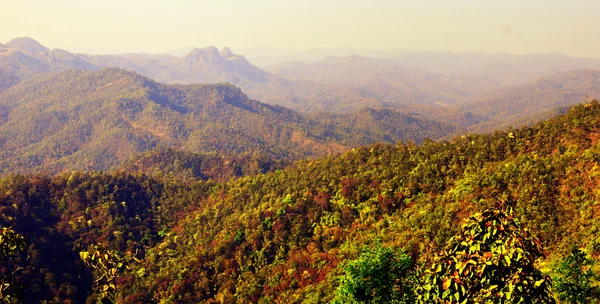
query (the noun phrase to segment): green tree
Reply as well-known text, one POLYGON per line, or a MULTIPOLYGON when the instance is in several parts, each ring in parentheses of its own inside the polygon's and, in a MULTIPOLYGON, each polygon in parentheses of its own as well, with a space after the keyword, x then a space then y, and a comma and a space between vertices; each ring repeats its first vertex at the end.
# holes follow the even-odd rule
MULTIPOLYGON (((20 250, 24 250, 26 243, 24 238, 19 234, 10 228, 5 227, 0 229, 0 259, 5 260, 12 254, 20 250)), ((0 278, 0 303, 12 303, 16 301, 16 300, 12 294, 11 290, 13 287, 10 278, 3 274, 0 278)), ((9 269, 12 275, 21 268, 17 267, 16 269, 9 269)))
POLYGON ((360 258, 348 262, 345 267, 345 274, 341 279, 341 283, 337 290, 336 297, 332 303, 412 303, 414 299, 413 284, 413 273, 415 264, 412 258, 398 248, 381 246, 378 242, 374 249, 366 248, 359 257, 360 258))
POLYGON ((592 271, 592 267, 596 262, 592 259, 588 258, 584 252, 575 247, 570 254, 560 263, 557 269, 558 276, 555 279, 555 288, 560 300, 565 302, 574 304, 581 303, 600 303, 600 288, 594 285, 598 283, 598 275, 592 271))
POLYGON ((418 293, 419 300, 426 303, 556 303, 552 295, 550 278, 539 271, 535 265, 536 261, 543 256, 540 242, 525 229, 521 227, 510 207, 502 206, 485 210, 482 214, 474 214, 462 228, 460 234, 451 239, 449 249, 436 255, 430 269, 425 272, 422 285, 418 293))
POLYGON ((96 294, 98 303, 116 303, 117 295, 117 287, 116 280, 123 271, 129 268, 133 261, 138 261, 132 253, 126 253, 123 257, 114 250, 109 250, 98 244, 99 245, 90 245, 87 251, 80 252, 80 259, 92 270, 94 279, 94 290, 96 294))

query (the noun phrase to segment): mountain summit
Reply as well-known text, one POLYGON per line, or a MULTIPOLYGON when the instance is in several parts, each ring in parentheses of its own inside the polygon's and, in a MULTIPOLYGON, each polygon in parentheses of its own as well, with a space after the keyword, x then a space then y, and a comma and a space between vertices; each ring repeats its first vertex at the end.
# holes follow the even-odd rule
POLYGON ((229 58, 237 56, 231 51, 232 50, 228 47, 224 47, 220 52, 220 54, 221 58, 225 59, 229 59, 229 58))
POLYGON ((210 46, 205 48, 195 48, 186 55, 183 59, 188 63, 193 63, 198 62, 204 64, 214 63, 218 63, 221 59, 218 49, 214 46, 210 46))
POLYGON ((13 48, 33 53, 39 53, 48 51, 49 49, 33 39, 28 37, 19 37, 21 38, 17 38, 13 39, 7 43, 6 42, 6 47, 13 48))

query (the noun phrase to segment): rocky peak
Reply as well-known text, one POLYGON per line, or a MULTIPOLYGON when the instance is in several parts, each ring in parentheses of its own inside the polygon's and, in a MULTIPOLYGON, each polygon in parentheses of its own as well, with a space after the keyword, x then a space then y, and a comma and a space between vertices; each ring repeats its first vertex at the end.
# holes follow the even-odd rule
POLYGON ((221 58, 225 59, 229 59, 229 58, 237 56, 230 50, 230 48, 229 47, 225 47, 221 50, 220 54, 221 58))
POLYGON ((222 59, 217 48, 213 46, 210 46, 205 48, 195 48, 191 51, 184 57, 187 62, 213 63, 219 62, 222 59))

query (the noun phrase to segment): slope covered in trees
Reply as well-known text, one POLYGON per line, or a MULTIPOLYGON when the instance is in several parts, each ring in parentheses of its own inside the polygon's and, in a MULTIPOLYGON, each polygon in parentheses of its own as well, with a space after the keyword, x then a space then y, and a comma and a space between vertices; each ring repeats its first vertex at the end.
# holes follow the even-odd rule
POLYGON ((428 142, 419 147, 403 144, 396 146, 379 145, 358 149, 335 158, 302 162, 281 172, 236 180, 225 185, 199 210, 181 222, 160 247, 163 253, 171 249, 171 259, 163 259, 159 251, 147 257, 145 267, 149 281, 137 282, 134 288, 140 293, 174 301, 219 300, 249 302, 260 300, 298 302, 308 298, 310 302, 323 302, 332 298, 339 274, 338 264, 348 258, 354 258, 362 245, 378 238, 388 244, 400 246, 425 263, 431 255, 425 254, 430 245, 442 247, 457 232, 462 219, 501 200, 511 203, 522 224, 541 240, 547 257, 542 268, 551 269, 552 263, 575 246, 585 247, 589 255, 597 252, 595 241, 598 235, 596 199, 598 148, 597 142, 600 106, 595 103, 576 107, 566 115, 534 127, 486 135, 471 135, 440 143, 428 142))
POLYGON ((134 173, 143 173, 154 176, 172 179, 191 179, 225 181, 237 177, 251 175, 256 175, 283 168, 285 163, 283 161, 274 159, 259 155, 253 155, 245 154, 234 156, 219 155, 215 153, 209 154, 204 154, 194 153, 168 148, 159 147, 150 151, 138 154, 119 168, 119 171, 134 173))
MULTIPOLYGON (((67 173, 52 177, 41 175, 13 175, 0 180, 1 226, 11 226, 29 242, 25 252, 10 262, 22 265, 23 270, 14 277, 14 286, 36 286, 30 291, 15 294, 30 302, 45 299, 55 303, 71 299, 79 302, 91 295, 94 271, 79 260, 99 250, 109 250, 106 255, 120 261, 134 254, 137 260, 121 271, 110 288, 112 297, 125 303, 258 302, 322 303, 334 300, 342 276, 364 257, 380 254, 371 268, 384 263, 398 266, 396 276, 411 272, 409 258, 441 275, 440 290, 452 290, 462 277, 451 278, 441 269, 438 273, 435 263, 468 250, 482 253, 475 263, 485 264, 485 257, 514 276, 520 267, 527 267, 537 289, 549 291, 548 278, 563 278, 572 283, 573 274, 565 274, 563 263, 572 263, 571 255, 574 247, 584 253, 583 265, 597 275, 600 265, 587 262, 597 260, 599 254, 600 216, 598 188, 600 184, 600 104, 592 102, 573 107, 567 113, 531 127, 479 135, 467 135, 440 142, 427 141, 418 146, 411 143, 379 144, 353 149, 337 156, 300 161, 284 169, 262 174, 241 177, 224 182, 165 179, 130 173, 67 173), (397 248, 406 253, 395 259, 392 251, 376 248, 397 248), (481 247, 464 247, 471 235, 481 247), (513 211, 503 213, 494 207, 499 203, 513 211), (488 242, 482 229, 487 229, 495 242, 488 242), (461 228, 464 219, 470 217, 471 221, 461 228), (507 242, 505 247, 497 245, 496 241, 507 242), (483 253, 492 249, 491 257, 483 253), (385 261, 401 261, 394 265, 385 261)), ((397 282, 398 286, 417 287, 428 279, 417 272, 411 280, 397 282)), ((467 286, 494 287, 486 282, 471 278, 467 286)), ((495 282, 499 276, 492 271, 481 273, 495 282)), ((504 299, 514 299, 508 287, 502 290, 504 299)), ((482 288, 477 296, 488 297, 490 293, 482 288)), ((476 293, 470 289, 457 296, 476 293)))
POLYGON ((95 70, 105 67, 116 67, 135 72, 159 82, 173 84, 189 84, 227 82, 239 87, 252 98, 305 113, 326 112, 351 114, 367 107, 377 109, 392 109, 413 117, 446 122, 464 127, 472 126, 472 131, 488 131, 550 117, 544 114, 558 107, 578 103, 586 93, 592 98, 598 97, 598 82, 592 76, 599 65, 599 60, 576 58, 555 54, 538 54, 517 56, 502 54, 425 52, 393 52, 379 59, 357 56, 329 57, 312 63, 292 62, 281 63, 263 70, 255 66, 243 56, 234 54, 227 46, 220 51, 215 47, 196 48, 181 57, 165 54, 82 55, 58 49, 50 50, 31 38, 19 38, 0 47, 0 91, 42 73, 56 72, 68 69, 95 70))
POLYGON ((239 89, 229 84, 199 85, 163 85, 133 73, 117 69, 105 69, 100 71, 85 71, 71 70, 55 74, 42 75, 13 87, 0 94, 0 172, 83 170, 108 170, 139 153, 160 146, 172 147, 191 152, 218 152, 225 155, 242 153, 266 155, 271 158, 292 160, 307 156, 321 156, 346 150, 351 147, 373 143, 412 139, 419 142, 428 137, 439 138, 450 134, 457 129, 449 124, 411 117, 390 111, 385 112, 365 110, 355 116, 356 127, 343 117, 329 115, 324 118, 308 117, 282 107, 264 104, 250 99, 239 89))

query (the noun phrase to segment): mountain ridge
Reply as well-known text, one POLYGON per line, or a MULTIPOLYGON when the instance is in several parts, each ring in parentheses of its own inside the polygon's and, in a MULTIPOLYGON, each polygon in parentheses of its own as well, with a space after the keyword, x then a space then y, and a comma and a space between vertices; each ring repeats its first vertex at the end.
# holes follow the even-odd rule
MULTIPOLYGON (((247 97, 240 89, 229 84, 191 85, 171 85, 161 84, 135 73, 113 68, 106 68, 98 71, 69 70, 51 74, 44 74, 16 85, 0 93, 0 146, 1 154, 0 171, 43 170, 54 172, 71 169, 86 170, 107 170, 139 153, 161 145, 196 152, 217 152, 230 155, 238 153, 263 154, 275 158, 295 159, 308 156, 320 156, 343 151, 355 146, 381 141, 391 142, 412 139, 419 142, 427 137, 438 138, 456 131, 452 125, 408 116, 394 112, 387 113, 389 123, 397 126, 389 131, 387 125, 373 121, 369 127, 358 128, 348 123, 348 119, 329 114, 327 118, 309 117, 280 106, 261 103, 247 97)), ((375 110, 370 110, 364 115, 381 115, 375 110)), ((371 119, 362 118, 365 122, 371 119)))

